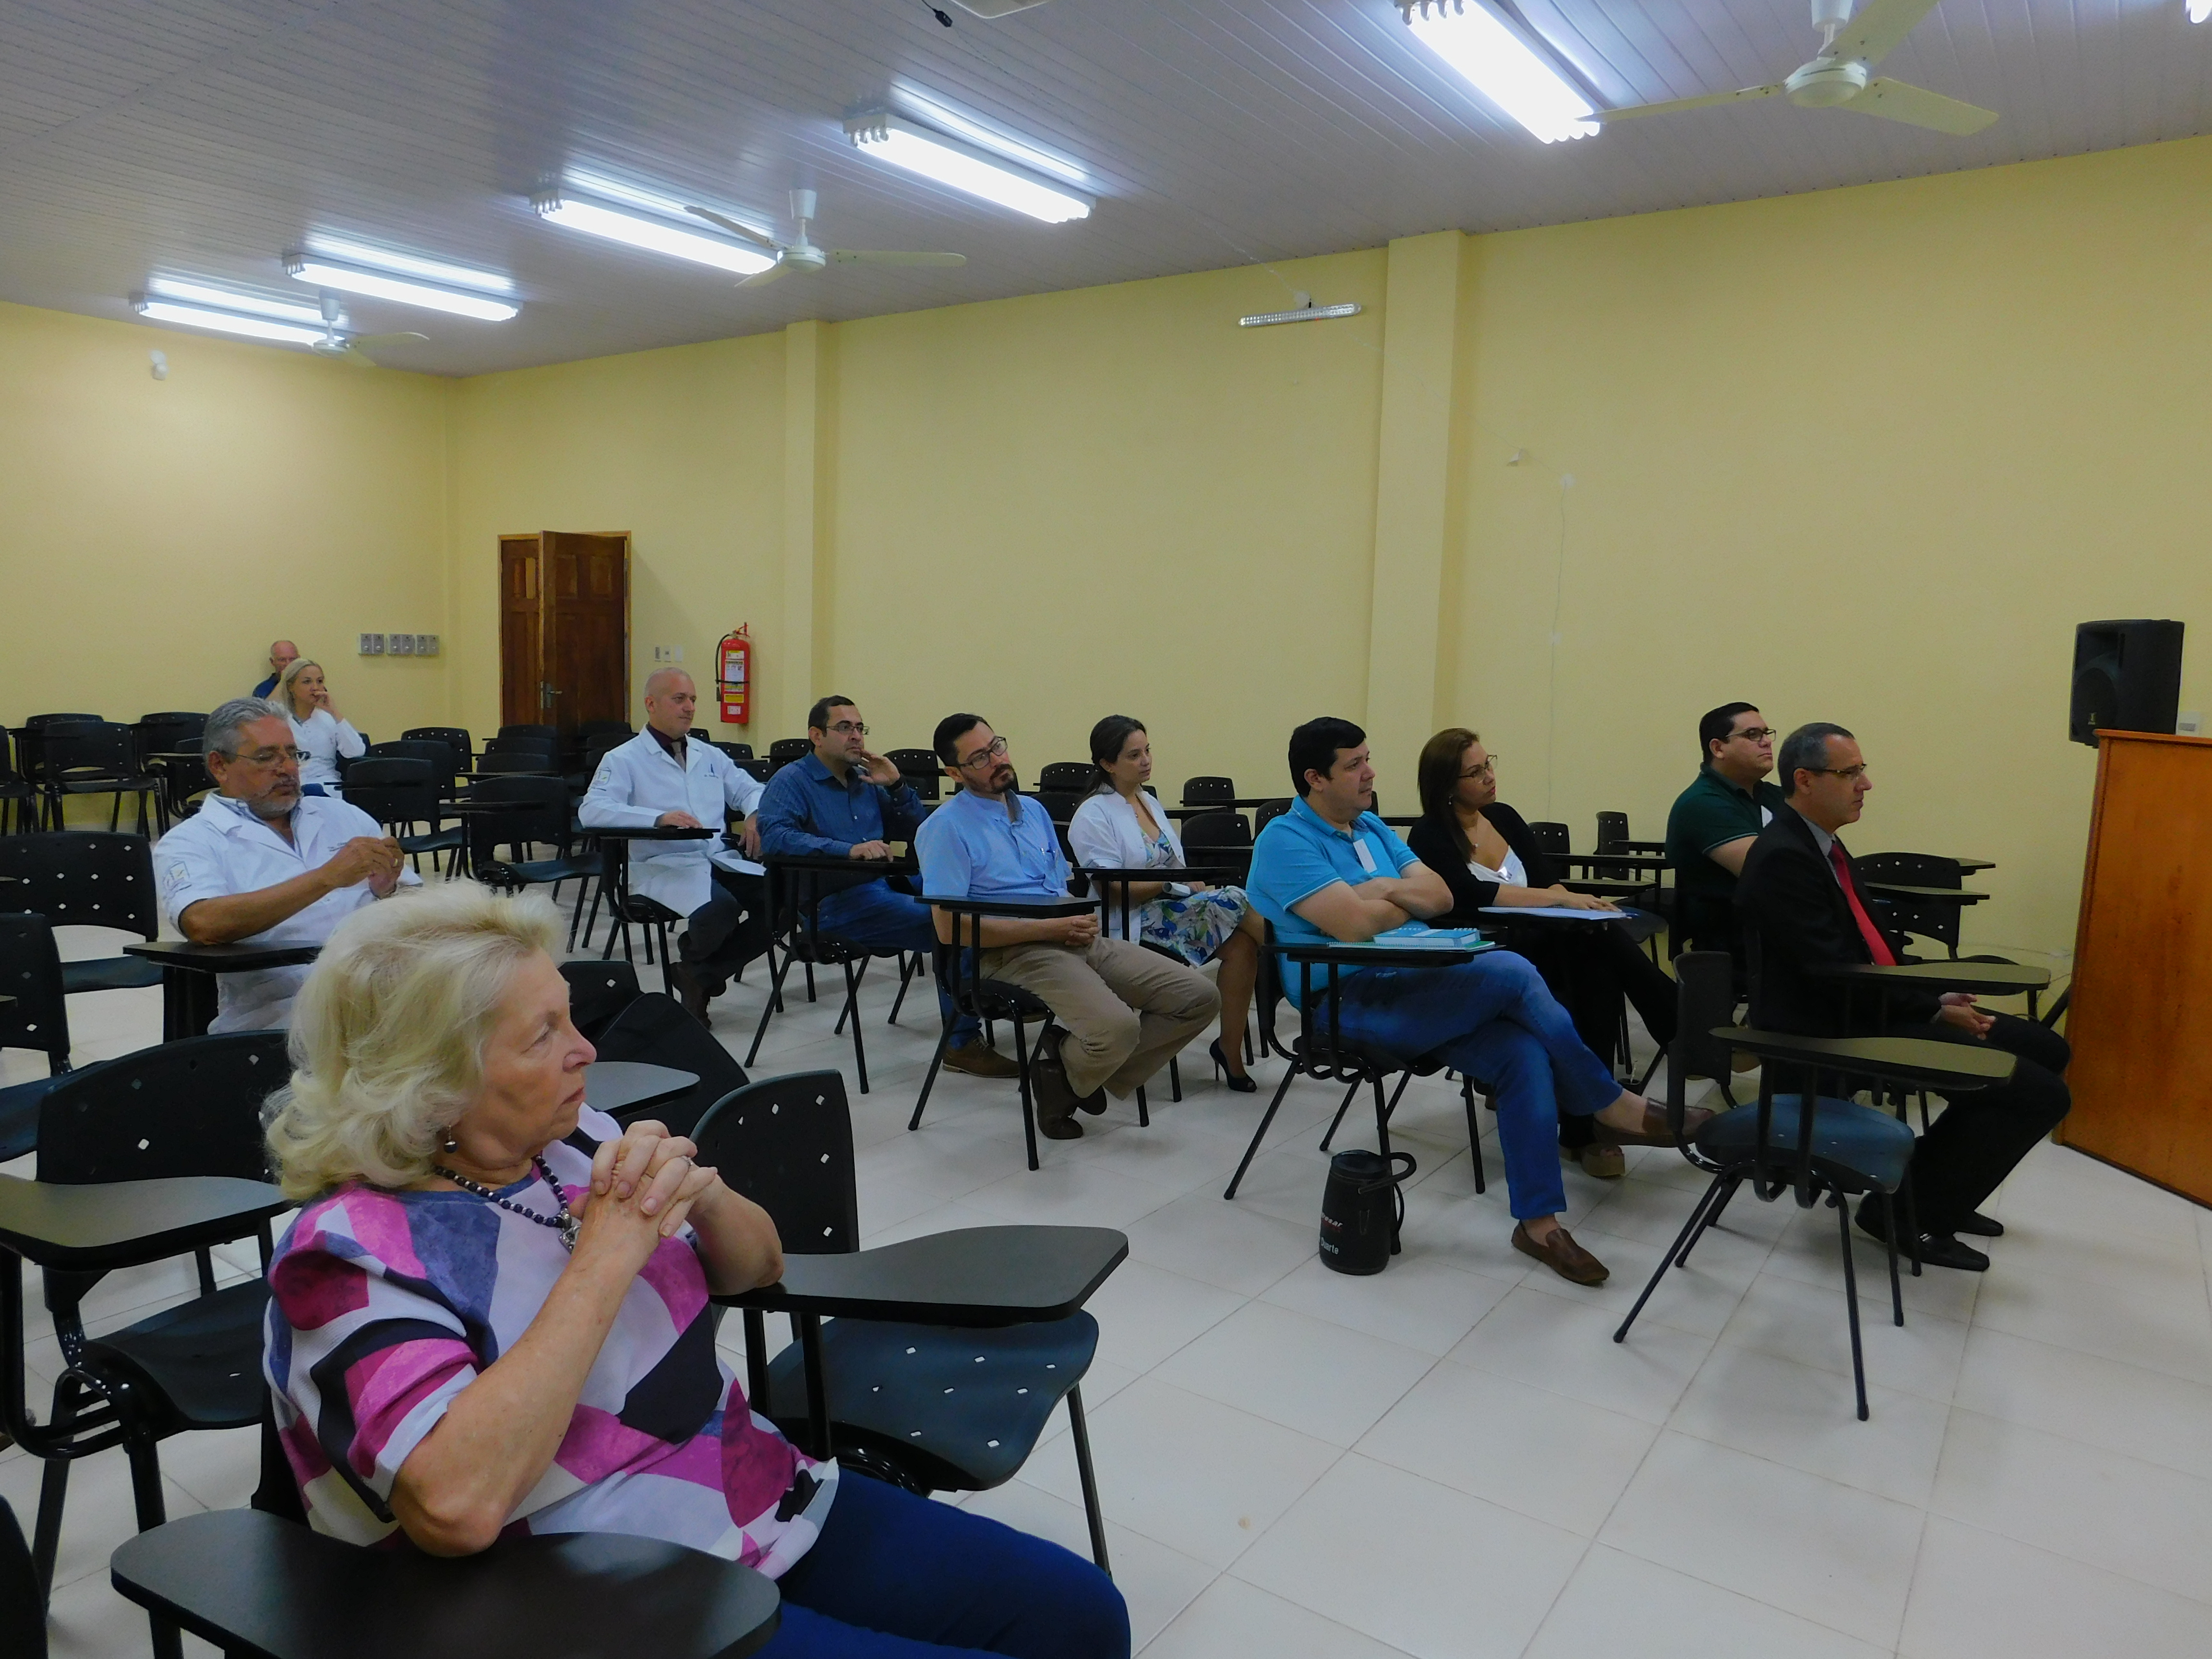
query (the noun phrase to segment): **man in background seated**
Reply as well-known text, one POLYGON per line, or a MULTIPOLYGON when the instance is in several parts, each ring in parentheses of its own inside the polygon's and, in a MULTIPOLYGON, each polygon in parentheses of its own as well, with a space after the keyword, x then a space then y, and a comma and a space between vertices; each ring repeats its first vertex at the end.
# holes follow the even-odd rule
MULTIPOLYGON (((763 851, 769 855, 806 855, 860 860, 890 859, 889 841, 911 842, 928 810, 892 763, 866 748, 867 727, 850 699, 834 695, 818 700, 809 713, 807 734, 814 752, 783 767, 769 780, 757 811, 763 851)), ((938 939, 931 911, 917 896, 894 889, 886 876, 856 872, 852 876, 815 874, 819 924, 853 944, 930 953, 938 939)), ((1018 1065, 982 1041, 980 1020, 955 1014, 950 997, 939 988, 942 1014, 953 1026, 944 1063, 957 1072, 1006 1079, 1018 1075, 1018 1065)))
MULTIPOLYGON (((153 856, 162 910, 187 940, 204 944, 321 945, 344 916, 420 878, 403 866, 398 844, 363 811, 333 797, 303 797, 291 723, 276 703, 257 698, 231 700, 209 715, 205 762, 217 791, 155 845, 153 856)), ((209 1029, 219 1032, 285 1027, 308 965, 218 975, 218 1012, 209 1029)))
MULTIPOLYGON (((1922 1261, 1969 1271, 1985 1271, 1990 1258, 1953 1236, 2001 1237, 2002 1225, 1978 1209, 2037 1141, 2051 1132, 2070 1109, 2070 1093, 2061 1075, 2071 1055, 2065 1040, 2036 1023, 2009 1015, 1984 1013, 1969 994, 1887 993, 1881 1000, 1863 987, 1854 998, 1820 969, 1848 963, 1892 964, 1907 959, 1873 919, 1867 890, 1836 832, 1859 819, 1871 783, 1853 733, 1836 725, 1814 722, 1790 733, 1780 751, 1786 805, 1759 836, 1744 862, 1735 900, 1739 927, 1755 962, 1749 1021, 1756 1028, 1820 1036, 1871 1035, 1881 1029, 1885 1000, 1887 1032, 1987 1044, 2019 1058, 2013 1077, 2004 1085, 1958 1092, 1917 1144, 1910 1168, 1922 1261)), ((1863 1203, 1858 1226, 1881 1237, 1879 1211, 1863 1203)))
POLYGON ((1783 791, 1767 778, 1774 765, 1773 732, 1755 706, 1739 701, 1709 711, 1698 723, 1703 762, 1698 777, 1674 802, 1668 817, 1665 844, 1667 859, 1676 872, 1678 899, 1677 932, 1691 949, 1729 951, 1741 969, 1743 954, 1735 937, 1732 907, 1737 880, 1751 846, 1782 803, 1783 791))
POLYGON ((706 828, 717 833, 705 839, 628 842, 629 890, 689 919, 670 975, 688 1012, 710 1024, 708 1002, 726 989, 728 977, 768 949, 769 936, 762 866, 750 860, 759 850, 759 830, 753 815, 764 787, 708 741, 691 733, 698 698, 692 678, 681 669, 655 670, 644 684, 647 729, 606 753, 579 807, 579 820, 586 829, 706 828), (719 840, 727 814, 741 815, 742 857, 719 840))
MULTIPOLYGON (((1215 1019, 1220 1004, 1215 988, 1198 970, 1131 942, 1102 936, 1094 913, 1054 919, 981 918, 981 975, 1020 985, 1046 1003, 1061 1028, 1040 1042, 1035 1070, 1037 1127, 1052 1139, 1082 1137, 1074 1111, 1103 1112, 1103 1091, 1124 1099, 1215 1019)), ((1020 794, 1006 744, 978 714, 950 714, 936 726, 933 747, 959 790, 926 818, 915 838, 926 896, 1036 902, 1066 900, 1070 872, 1050 818, 1040 802, 1020 794)), ((939 909, 934 921, 939 939, 954 939, 952 914, 939 909)), ((975 922, 963 917, 959 939, 975 939, 975 922)))
POLYGON ((289 640, 278 640, 272 643, 268 658, 271 673, 254 688, 252 696, 256 698, 268 698, 272 696, 286 670, 300 655, 297 647, 289 640))

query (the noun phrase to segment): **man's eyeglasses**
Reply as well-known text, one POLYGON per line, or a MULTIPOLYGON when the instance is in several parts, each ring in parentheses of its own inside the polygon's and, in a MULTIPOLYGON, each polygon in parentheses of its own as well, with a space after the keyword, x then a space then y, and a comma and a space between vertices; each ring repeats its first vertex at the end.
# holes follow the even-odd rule
POLYGON ((1741 730, 1730 735, 1734 738, 1739 738, 1756 743, 1766 742, 1778 735, 1777 729, 1760 726, 1741 730))
POLYGON ((264 750, 232 757, 233 761, 263 769, 273 767, 288 760, 296 764, 304 763, 308 757, 307 751, 295 747, 264 750))
POLYGON ((870 729, 865 723, 853 720, 838 721, 829 728, 830 732, 839 736, 858 735, 866 736, 870 729))
POLYGON ((1848 781, 1854 781, 1863 776, 1867 769, 1866 765, 1863 763, 1844 769, 1801 769, 1819 775, 1834 775, 1848 781))
POLYGON ((1007 740, 1003 737, 996 737, 988 747, 957 763, 961 770, 972 768, 987 761, 1003 759, 1008 751, 1007 740))

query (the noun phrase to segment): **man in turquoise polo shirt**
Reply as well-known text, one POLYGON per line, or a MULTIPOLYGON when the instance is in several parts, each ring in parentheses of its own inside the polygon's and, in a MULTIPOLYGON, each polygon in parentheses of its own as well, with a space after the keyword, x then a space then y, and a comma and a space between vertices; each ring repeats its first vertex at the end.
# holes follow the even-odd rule
MULTIPOLYGON (((1081 1138, 1074 1111, 1103 1112, 1102 1090, 1123 1099, 1215 1019, 1220 1001, 1212 984, 1197 969, 1130 941, 1101 936, 1096 913, 1058 919, 982 918, 981 975, 1022 986, 1047 1004, 1067 1040, 1054 1031, 1041 1043, 1036 1069, 1037 1127, 1050 1139, 1081 1138)), ((979 714, 956 714, 939 722, 933 736, 934 750, 959 790, 923 821, 914 839, 926 896, 1025 901, 1066 900, 1070 872, 1049 817, 1041 802, 1020 793, 1007 744, 979 714)), ((936 911, 938 938, 953 939, 951 912, 936 911)), ((961 938, 974 938, 974 923, 963 923, 961 938)))
POLYGON ((1783 791, 1767 776, 1774 769, 1774 733, 1756 706, 1738 701, 1711 710, 1699 721, 1699 736, 1704 761, 1696 781, 1677 799, 1669 814, 1665 843, 1667 858, 1675 872, 1679 908, 1675 927, 1691 949, 1729 950, 1741 963, 1733 913, 1737 880, 1753 842, 1784 802, 1783 791))
MULTIPOLYGON (((1512 1245, 1578 1285, 1602 1283, 1608 1270, 1559 1224, 1566 1202, 1555 1146, 1559 1113, 1596 1117, 1598 1136, 1618 1145, 1672 1145, 1662 1113, 1620 1087, 1524 957, 1494 950, 1455 967, 1370 967, 1341 975, 1338 998, 1345 1036, 1406 1060, 1431 1056, 1485 1082, 1493 1094, 1515 1227, 1512 1245)), ((1301 726, 1291 735, 1288 765, 1300 799, 1259 836, 1245 891, 1285 944, 1414 942, 1453 904, 1449 887, 1372 811, 1374 776, 1364 732, 1348 720, 1324 718, 1301 726)), ((1283 979, 1297 1001, 1297 971, 1286 969, 1283 979)))

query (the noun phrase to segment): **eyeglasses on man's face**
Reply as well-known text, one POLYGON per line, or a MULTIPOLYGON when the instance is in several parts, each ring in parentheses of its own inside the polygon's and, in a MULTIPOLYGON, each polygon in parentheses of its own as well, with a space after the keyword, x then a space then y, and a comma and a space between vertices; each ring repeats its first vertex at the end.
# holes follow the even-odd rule
POLYGON ((1757 744, 1767 742, 1778 735, 1776 729, 1762 726, 1756 726, 1739 731, 1732 734, 1733 738, 1744 739, 1757 744))
POLYGON ((1849 781, 1863 778, 1867 771, 1866 764, 1863 763, 1842 769, 1822 768, 1819 769, 1802 769, 1818 775, 1833 775, 1849 781))
POLYGON ((988 746, 968 757, 957 763, 961 769, 970 769, 986 762, 1003 759, 1008 752, 1007 739, 996 736, 988 746))
POLYGON ((855 735, 866 736, 870 729, 865 723, 858 720, 840 720, 828 728, 832 734, 842 737, 855 735))
POLYGON ((296 747, 283 747, 265 749, 232 757, 233 762, 265 769, 289 762, 295 764, 303 763, 307 757, 307 752, 296 747))

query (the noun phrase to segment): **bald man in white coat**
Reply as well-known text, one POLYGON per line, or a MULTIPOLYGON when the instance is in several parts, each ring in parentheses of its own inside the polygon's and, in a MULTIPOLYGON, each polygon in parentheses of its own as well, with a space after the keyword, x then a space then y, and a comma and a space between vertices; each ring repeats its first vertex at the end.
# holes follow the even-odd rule
MULTIPOLYGON (((757 854, 758 832, 752 816, 765 787, 708 741, 691 733, 698 698, 693 679, 680 669, 660 669, 645 682, 647 729, 605 755, 579 808, 579 820, 586 829, 704 828, 720 832, 726 814, 742 815, 742 852, 757 854)), ((718 836, 706 839, 629 843, 629 890, 690 919, 672 975, 687 1009, 705 1023, 708 1000, 726 988, 729 975, 766 951, 769 937, 763 866, 722 844, 718 836)))

